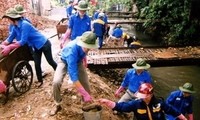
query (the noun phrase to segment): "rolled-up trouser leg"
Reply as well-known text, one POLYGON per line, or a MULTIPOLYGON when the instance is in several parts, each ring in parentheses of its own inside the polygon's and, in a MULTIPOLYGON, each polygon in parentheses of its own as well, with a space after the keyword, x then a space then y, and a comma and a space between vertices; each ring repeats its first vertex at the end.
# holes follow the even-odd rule
POLYGON ((121 102, 127 102, 131 100, 134 100, 135 98, 134 93, 130 92, 130 90, 127 90, 123 96, 122 96, 118 102, 118 103, 121 102))
POLYGON ((56 70, 54 74, 53 83, 53 94, 54 100, 57 105, 61 102, 62 98, 61 97, 61 86, 63 82, 63 80, 65 76, 67 71, 66 66, 66 64, 61 60, 59 60, 57 66, 56 70))
POLYGON ((79 80, 82 85, 87 92, 90 93, 91 91, 90 92, 90 87, 87 73, 85 68, 82 63, 83 62, 80 62, 78 67, 79 71, 79 80))

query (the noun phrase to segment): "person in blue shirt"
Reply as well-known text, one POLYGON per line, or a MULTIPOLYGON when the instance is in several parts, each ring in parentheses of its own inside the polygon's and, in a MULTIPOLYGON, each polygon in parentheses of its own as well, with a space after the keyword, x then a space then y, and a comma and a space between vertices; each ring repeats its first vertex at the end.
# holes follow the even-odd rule
POLYGON ((125 94, 122 96, 118 102, 125 102, 129 101, 133 99, 135 99, 134 93, 138 90, 139 86, 143 83, 152 83, 152 79, 150 73, 146 70, 151 67, 150 66, 144 59, 140 58, 139 57, 136 61, 136 63, 132 64, 133 68, 129 69, 126 73, 120 86, 116 91, 115 94, 116 97, 120 97, 120 94, 126 90, 125 94))
POLYGON ((121 28, 122 26, 121 25, 116 23, 116 27, 115 25, 113 32, 112 31, 112 36, 111 34, 107 40, 107 43, 111 45, 110 46, 114 47, 115 45, 119 46, 122 41, 123 30, 121 28))
POLYGON ((103 21, 104 15, 104 13, 99 13, 98 18, 99 19, 94 20, 93 25, 93 32, 97 35, 99 42, 99 48, 102 48, 103 43, 103 39, 105 32, 105 22, 103 21))
POLYGON ((61 53, 61 57, 59 61, 58 62, 58 66, 55 72, 53 80, 53 94, 55 106, 54 107, 50 112, 49 114, 53 116, 54 115, 59 111, 62 109, 61 104, 62 99, 61 96, 61 86, 63 82, 63 80, 66 74, 68 73, 70 78, 77 90, 81 95, 83 99, 84 102, 90 102, 92 101, 92 97, 90 95, 90 88, 87 74, 84 66, 82 61, 85 57, 89 50, 92 49, 98 48, 98 44, 96 34, 91 31, 87 31, 81 36, 76 38, 75 40, 71 41, 62 49, 61 53))
POLYGON ((78 10, 77 14, 71 16, 68 23, 68 28, 61 42, 60 47, 62 48, 67 40, 69 41, 69 39, 73 40, 77 37, 82 35, 83 33, 87 31, 91 31, 91 21, 90 17, 86 14, 86 12, 88 9, 88 3, 86 1, 82 0, 80 1, 79 1, 78 5, 73 7, 78 10))
MULTIPOLYGON (((188 116, 188 120, 194 120, 193 115, 192 104, 193 100, 193 96, 191 94, 195 93, 194 89, 192 84, 188 82, 187 81, 184 85, 179 87, 180 90, 178 90, 171 92, 167 99, 166 98, 166 103, 167 103, 172 106, 184 115, 187 116, 188 116)), ((179 120, 173 116, 167 114, 167 119, 170 120, 179 120)))
POLYGON ((68 5, 66 9, 67 18, 70 18, 71 14, 72 16, 73 6, 73 0, 70 0, 68 5))
POLYGON ((57 64, 53 59, 52 54, 51 45, 50 41, 35 28, 32 24, 25 20, 20 17, 22 16, 18 14, 15 9, 8 9, 3 17, 4 18, 8 18, 9 22, 14 25, 12 32, 5 41, 9 44, 5 45, 4 44, 3 50, 0 52, 5 56, 7 56, 12 50, 21 46, 28 45, 31 50, 35 65, 36 73, 38 81, 36 86, 39 87, 43 84, 42 72, 41 67, 41 61, 42 53, 44 53, 44 57, 45 55, 47 61, 53 68, 55 70, 57 66, 57 64), (13 41, 17 36, 19 37, 20 35, 20 40, 13 42, 13 41))
POLYGON ((126 102, 114 102, 110 100, 102 98, 96 101, 100 104, 103 105, 104 105, 113 110, 116 110, 120 112, 133 112, 134 114, 134 118, 135 116, 137 120, 165 120, 165 113, 167 113, 174 116, 175 117, 179 118, 181 120, 187 120, 185 116, 171 106, 165 103, 165 101, 161 99, 154 96, 153 91, 153 87, 151 84, 147 83, 144 83, 140 85, 134 96, 137 97, 137 100, 133 100, 126 102))
MULTIPOLYGON (((13 7, 15 8, 9 8, 8 11, 10 10, 14 10, 13 9, 20 15, 21 15, 21 19, 22 19, 26 20, 31 23, 31 21, 22 15, 26 12, 26 11, 21 4, 18 4, 13 7)), ((13 33, 12 32, 12 30, 14 26, 13 24, 10 24, 8 30, 9 28, 9 34, 13 33)), ((15 39, 18 41, 19 39, 20 41, 20 35, 17 35, 15 39)), ((1 44, 6 44, 4 45, 8 44, 6 41, 3 43, 1 44)))
MULTIPOLYGON (((27 11, 24 9, 23 5, 19 4, 16 4, 14 7, 14 8, 19 15, 21 15, 21 19, 25 20, 30 23, 32 24, 31 20, 24 16, 24 15, 27 11)), ((42 77, 44 77, 48 74, 47 73, 42 70, 42 77)), ((17 36, 16 39, 16 40, 20 40, 20 36, 19 35, 19 39, 17 36)), ((11 23, 10 27, 14 26, 12 24, 11 23)), ((34 25, 35 27, 38 25, 34 25)), ((11 27, 10 29, 12 29, 11 27)), ((11 33, 11 30, 10 31, 11 33)), ((31 48, 31 50, 32 50, 32 49, 31 48)))
POLYGON ((121 25, 120 26, 119 23, 113 31, 112 35, 113 39, 120 39, 121 38, 123 34, 123 30, 121 29, 121 25))

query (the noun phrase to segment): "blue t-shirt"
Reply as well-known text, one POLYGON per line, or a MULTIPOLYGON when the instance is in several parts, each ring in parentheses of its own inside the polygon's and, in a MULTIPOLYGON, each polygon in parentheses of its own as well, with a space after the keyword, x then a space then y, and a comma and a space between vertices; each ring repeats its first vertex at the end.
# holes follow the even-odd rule
POLYGON ((61 53, 61 58, 67 65, 67 70, 72 81, 75 82, 77 79, 78 81, 78 65, 81 61, 82 62, 83 59, 86 55, 81 46, 77 45, 76 42, 77 44, 77 39, 76 39, 72 41, 71 41, 67 44, 65 48, 64 47, 61 53))
POLYGON ((68 5, 66 9, 66 13, 68 18, 72 15, 73 6, 72 5, 68 5))
MULTIPOLYGON (((12 33, 13 27, 16 25, 10 24, 9 27, 9 35, 12 33)), ((22 34, 18 33, 15 39, 18 41, 21 39, 21 35, 22 34)), ((30 23, 32 22, 27 18, 23 17, 21 19, 25 20, 30 23)), ((9 41, 8 41, 9 43, 11 42, 9 41)))
POLYGON ((116 37, 117 38, 121 38, 123 34, 123 32, 121 28, 115 28, 113 31, 112 36, 116 37))
POLYGON ((77 37, 82 35, 83 33, 87 31, 91 31, 91 20, 88 15, 85 14, 83 17, 84 18, 80 18, 79 14, 78 13, 74 15, 73 15, 70 17, 68 25, 70 26, 68 26, 71 30, 71 38, 69 39, 73 40, 77 37))
POLYGON ((131 69, 129 69, 126 73, 124 78, 123 79, 123 83, 122 81, 121 86, 125 87, 123 88, 127 88, 133 93, 134 93, 138 90, 140 85, 143 83, 148 83, 152 84, 152 79, 149 72, 146 70, 145 70, 139 75, 137 74, 135 69, 133 68, 131 69))
POLYGON ((26 45, 24 44, 28 44, 28 46, 32 46, 31 47, 39 50, 46 42, 47 40, 47 38, 38 31, 32 24, 25 20, 22 19, 18 20, 18 25, 16 25, 14 26, 12 31, 10 35, 8 36, 7 41, 9 41, 10 44, 16 37, 18 37, 21 39, 18 41, 21 46, 26 45))
MULTIPOLYGON (((192 114, 193 113, 192 106, 193 96, 184 97, 183 94, 183 92, 179 90, 175 91, 171 92, 171 93, 166 100, 166 104, 167 103, 175 108, 184 115, 188 114, 192 114)), ((170 120, 172 120, 173 117, 173 120, 176 120, 173 116, 167 115, 170 120)))

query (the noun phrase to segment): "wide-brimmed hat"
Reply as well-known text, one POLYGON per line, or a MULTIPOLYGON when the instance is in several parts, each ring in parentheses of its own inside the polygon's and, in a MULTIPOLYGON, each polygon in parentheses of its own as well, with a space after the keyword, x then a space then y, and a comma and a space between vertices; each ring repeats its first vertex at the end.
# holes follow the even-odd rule
POLYGON ((136 60, 136 63, 132 64, 132 68, 133 67, 136 69, 147 69, 151 67, 149 66, 151 65, 147 64, 145 60, 141 58, 140 58, 136 60))
POLYGON ((2 18, 8 17, 11 18, 20 18, 22 16, 18 14, 14 8, 8 8, 10 9, 6 10, 6 12, 3 16, 2 18))
POLYGON ((78 45, 85 48, 94 49, 98 48, 98 44, 96 35, 94 35, 96 34, 90 31, 86 31, 88 32, 84 32, 82 35, 82 36, 76 38, 77 40, 77 45, 78 45))
POLYGON ((22 5, 20 4, 18 4, 14 6, 14 8, 18 14, 22 14, 26 12, 26 11, 22 5))
POLYGON ((179 87, 180 90, 184 92, 191 93, 195 93, 193 86, 191 83, 188 82, 186 83, 182 86, 179 87))
POLYGON ((144 83, 142 84, 141 84, 138 91, 134 94, 136 96, 134 97, 141 98, 147 98, 153 95, 153 86, 149 83, 144 83))
POLYGON ((88 7, 88 3, 86 1, 82 0, 80 1, 79 1, 78 5, 74 6, 75 9, 80 10, 88 10, 89 8, 88 7))

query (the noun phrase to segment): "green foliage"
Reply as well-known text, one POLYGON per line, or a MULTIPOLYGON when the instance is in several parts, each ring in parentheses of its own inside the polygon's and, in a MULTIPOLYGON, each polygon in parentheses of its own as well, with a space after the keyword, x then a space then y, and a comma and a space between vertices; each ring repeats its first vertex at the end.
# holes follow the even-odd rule
POLYGON ((96 9, 95 5, 94 7, 89 1, 88 7, 90 8, 87 13, 88 13, 89 16, 92 16, 94 13, 96 9))
POLYGON ((149 6, 144 6, 141 10, 140 18, 144 18, 147 20, 143 25, 146 29, 146 31, 150 31, 150 32, 160 36, 162 36, 163 40, 162 43, 167 44, 176 44, 182 45, 189 44, 197 44, 199 40, 193 40, 199 38, 194 38, 198 32, 199 24, 193 20, 190 20, 189 18, 191 2, 190 0, 175 0, 177 1, 171 0, 155 0, 151 2, 149 6))

